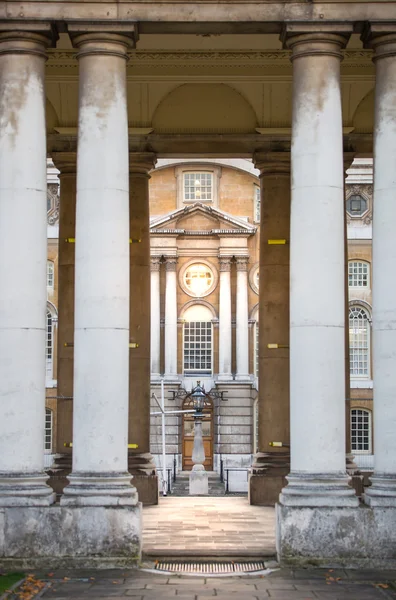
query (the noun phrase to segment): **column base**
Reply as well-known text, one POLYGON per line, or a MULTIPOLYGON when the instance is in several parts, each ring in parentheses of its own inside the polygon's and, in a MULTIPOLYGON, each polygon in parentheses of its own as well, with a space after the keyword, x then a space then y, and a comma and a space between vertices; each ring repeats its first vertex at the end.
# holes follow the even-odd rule
POLYGON ((137 492, 135 487, 131 485, 131 475, 127 473, 73 473, 68 478, 70 484, 64 489, 64 493, 61 499, 61 505, 68 507, 91 506, 136 506, 138 502, 137 492))
POLYGON ((362 505, 354 508, 348 507, 295 507, 276 504, 276 539, 278 559, 282 566, 341 568, 365 568, 394 569, 396 565, 396 510, 392 508, 372 508, 362 505))
POLYGON ((359 502, 354 490, 349 484, 350 477, 345 473, 300 473, 292 472, 286 477, 288 484, 282 491, 279 500, 280 504, 284 506, 319 507, 357 507, 359 502))
POLYGON ((8 507, 0 510, 0 570, 22 570, 41 569, 58 568, 64 569, 83 568, 122 568, 138 566, 141 554, 142 527, 141 518, 141 507, 140 503, 135 506, 109 507, 97 506, 68 508, 58 504, 47 507, 8 507))
POLYGON ((55 495, 51 487, 46 484, 48 478, 47 474, 43 472, 31 473, 8 473, 0 472, 0 507, 47 507, 55 502, 55 495))
POLYGON ((396 508, 396 474, 375 474, 370 479, 372 485, 365 490, 364 497, 364 501, 368 506, 375 507, 392 507, 396 508))
POLYGON ((258 452, 255 456, 249 475, 248 494, 249 504, 261 506, 273 506, 278 502, 281 491, 287 484, 286 477, 290 471, 290 456, 289 452, 282 452, 264 453, 258 452))
POLYGON ((133 483, 138 493, 139 501, 143 503, 144 506, 149 505, 157 505, 159 501, 158 479, 155 466, 152 455, 149 453, 136 454, 129 451, 128 456, 128 470, 133 478, 133 483))
POLYGON ((252 377, 248 374, 236 374, 235 377, 235 381, 243 382, 247 382, 247 383, 252 381, 252 377))
POLYGON ((63 493, 64 489, 68 484, 68 478, 72 470, 72 452, 68 452, 70 453, 61 454, 56 458, 53 466, 48 470, 49 478, 48 483, 54 491, 56 495, 57 499, 59 499, 63 493))
POLYGON ((222 373, 220 375, 219 373, 216 379, 217 382, 228 382, 233 381, 233 376, 232 374, 222 373))
POLYGON ((195 464, 192 469, 190 473, 189 480, 189 495, 196 496, 208 495, 208 474, 202 464, 195 464))

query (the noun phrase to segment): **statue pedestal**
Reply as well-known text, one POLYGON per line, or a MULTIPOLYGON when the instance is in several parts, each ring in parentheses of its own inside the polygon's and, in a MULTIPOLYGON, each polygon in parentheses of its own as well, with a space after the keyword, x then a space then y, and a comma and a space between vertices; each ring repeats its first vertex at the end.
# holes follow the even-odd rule
POLYGON ((189 495, 208 495, 208 475, 203 465, 201 464, 194 465, 189 478, 189 495))

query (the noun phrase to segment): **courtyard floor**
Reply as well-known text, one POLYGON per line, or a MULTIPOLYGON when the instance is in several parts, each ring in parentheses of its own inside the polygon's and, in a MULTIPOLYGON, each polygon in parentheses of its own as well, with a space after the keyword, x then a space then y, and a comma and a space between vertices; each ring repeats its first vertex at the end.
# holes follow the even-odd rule
MULTIPOLYGON (((281 569, 267 576, 231 577, 198 577, 158 575, 140 571, 97 571, 52 573, 47 588, 41 591, 38 597, 48 600, 87 600, 108 598, 112 600, 126 600, 130 598, 134 600, 202 600, 212 597, 228 598, 234 600, 313 600, 383 600, 396 598, 396 572, 341 570, 295 570, 281 569)), ((29 597, 16 595, 12 599, 29 597)))
POLYGON ((250 506, 246 497, 175 497, 169 496, 161 499, 158 506, 145 507, 143 511, 143 552, 145 556, 182 556, 188 554, 211 556, 275 556, 275 508, 250 506))

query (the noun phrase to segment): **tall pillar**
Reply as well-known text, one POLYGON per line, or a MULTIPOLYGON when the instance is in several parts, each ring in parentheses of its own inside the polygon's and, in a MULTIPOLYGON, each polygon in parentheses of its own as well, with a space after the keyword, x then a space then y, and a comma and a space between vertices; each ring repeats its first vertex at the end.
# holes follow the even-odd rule
POLYGON ((129 36, 115 33, 80 33, 81 25, 69 26, 79 62, 79 104, 75 268, 74 396, 73 415, 73 471, 69 478, 70 484, 65 488, 61 504, 69 506, 135 506, 137 502, 136 490, 130 483, 131 477, 127 470, 129 339, 129 213, 128 130, 126 92, 126 65, 127 51, 131 43, 129 36))
POLYGON ((231 311, 231 257, 221 256, 219 258, 220 281, 219 304, 219 368, 218 381, 227 381, 232 380, 232 334, 231 311))
POLYGON ((173 256, 171 257, 165 257, 166 279, 165 288, 165 380, 172 381, 177 381, 177 292, 177 279, 176 274, 177 258, 173 256))
POLYGON ((292 50, 293 72, 293 111, 291 156, 292 164, 292 191, 290 267, 290 392, 291 470, 286 487, 281 491, 280 502, 283 507, 306 506, 357 506, 358 501, 349 483, 345 465, 345 386, 344 205, 344 186, 340 72, 341 50, 347 42, 349 26, 339 25, 336 32, 306 33, 288 36, 286 44, 292 50))
POLYGON ((375 411, 374 420, 375 464, 374 474, 371 479, 372 485, 366 490, 365 500, 370 506, 389 507, 396 507, 396 439, 395 435, 396 419, 396 372, 395 368, 396 352, 396 288, 393 276, 389 278, 389 273, 393 273, 396 257, 396 246, 394 228, 396 217, 395 197, 396 187, 394 168, 396 157, 396 125, 394 116, 395 110, 396 60, 396 28, 391 32, 386 31, 390 28, 372 25, 368 44, 374 48, 374 59, 376 72, 374 140, 373 265, 373 358, 374 402, 375 411))
POLYGON ((138 445, 138 449, 128 449, 128 470, 133 476, 133 482, 138 491, 139 499, 144 504, 158 504, 158 480, 150 450, 150 275, 150 232, 149 209, 149 171, 154 168, 156 161, 155 155, 151 153, 129 153, 129 172, 130 272, 130 318, 129 383, 129 443, 138 445))
POLYGON ((247 275, 249 256, 237 256, 236 261, 237 278, 236 287, 236 375, 235 379, 239 381, 250 381, 249 368, 249 326, 248 321, 249 317, 248 310, 248 273, 247 275))
POLYGON ((47 223, 46 144, 44 74, 46 48, 50 42, 50 27, 43 24, 32 24, 32 31, 3 31, 10 26, 3 23, 0 28, 0 96, 2 100, 0 127, 0 278, 2 291, 0 300, 0 506, 44 506, 53 503, 54 494, 46 482, 48 478, 44 472, 45 372, 46 306, 47 223))
POLYGON ((55 491, 60 494, 67 483, 66 476, 70 473, 72 466, 72 449, 64 445, 72 443, 73 395, 74 322, 74 288, 75 266, 75 231, 76 209, 76 152, 59 152, 52 155, 53 161, 59 171, 60 189, 59 233, 58 256, 58 335, 57 390, 58 394, 57 407, 57 453, 55 477, 51 477, 50 482, 55 491))
POLYGON ((261 197, 259 314, 259 370, 258 417, 259 421, 258 442, 258 451, 255 455, 249 479, 249 500, 252 505, 272 505, 276 503, 290 469, 290 428, 289 351, 289 303, 290 233, 290 154, 285 152, 276 153, 256 153, 254 157, 255 165, 260 171, 261 197), (269 446, 273 442, 284 444, 284 446, 269 446))
POLYGON ((161 267, 160 257, 152 257, 151 260, 151 317, 151 379, 159 381, 161 372, 160 367, 160 330, 161 326, 160 317, 160 265, 161 267))

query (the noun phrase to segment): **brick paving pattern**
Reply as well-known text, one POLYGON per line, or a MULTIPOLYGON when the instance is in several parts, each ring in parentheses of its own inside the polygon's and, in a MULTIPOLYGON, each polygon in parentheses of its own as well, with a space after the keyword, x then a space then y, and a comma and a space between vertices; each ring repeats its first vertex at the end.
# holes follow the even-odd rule
POLYGON ((169 496, 161 499, 158 506, 145 507, 143 511, 143 554, 159 557, 165 555, 183 555, 192 550, 194 555, 222 556, 243 555, 264 557, 275 555, 275 512, 273 507, 249 506, 247 497, 175 497, 169 496))
POLYGON ((383 600, 396 598, 396 572, 328 570, 292 570, 282 569, 265 576, 219 577, 202 577, 158 575, 141 571, 115 571, 76 573, 54 573, 50 586, 41 596, 44 600, 83 600, 108 598, 112 600, 163 600, 167 599, 202 600, 212 597, 229 598, 233 600, 329 600, 383 600))

